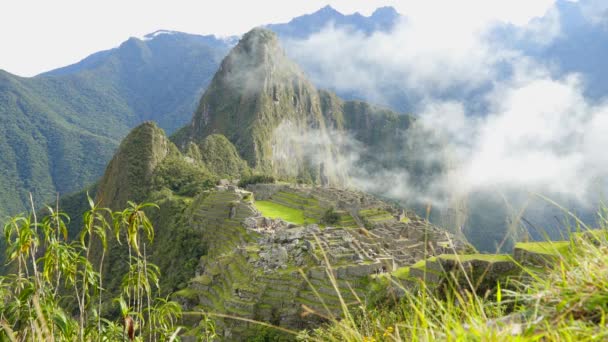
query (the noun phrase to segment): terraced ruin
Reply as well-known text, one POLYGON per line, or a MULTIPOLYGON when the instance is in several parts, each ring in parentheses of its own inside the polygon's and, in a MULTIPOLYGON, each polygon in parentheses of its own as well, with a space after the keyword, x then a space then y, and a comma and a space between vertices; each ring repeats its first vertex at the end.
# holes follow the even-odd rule
POLYGON ((423 281, 432 288, 448 281, 456 280, 466 288, 472 287, 480 293, 494 289, 497 282, 505 284, 512 278, 543 271, 548 267, 552 267, 558 263, 558 259, 568 254, 572 246, 572 241, 546 241, 544 242, 520 242, 515 245, 512 254, 459 254, 449 253, 432 256, 421 260, 412 265, 400 267, 392 272, 391 276, 401 281, 403 286, 408 286, 423 281))
MULTIPOLYGON (((522 275, 522 270, 538 270, 554 263, 556 257, 568 250, 569 242, 522 242, 517 244, 512 255, 475 254, 466 244, 420 218, 366 194, 353 191, 319 187, 282 184, 257 184, 244 189, 231 185, 220 186, 195 198, 192 205, 196 212, 190 223, 201 230, 208 253, 201 258, 196 274, 185 288, 173 295, 184 307, 186 324, 192 327, 185 339, 198 333, 201 312, 210 312, 262 322, 295 330, 318 327, 328 316, 339 317, 344 309, 366 301, 372 290, 392 279, 407 287, 423 281, 431 287, 443 284, 453 275, 460 281, 465 273, 476 289, 482 292, 493 289, 498 281, 504 284, 509 277, 522 275), (331 207, 340 217, 335 225, 324 224, 324 213, 331 207), (283 213, 299 222, 289 222, 279 217, 283 213), (259 211, 257 203, 264 203, 259 211)), ((217 328, 223 338, 229 340, 244 340, 260 334, 261 325, 231 318, 217 318, 217 328)))
MULTIPOLYGON (((466 248, 463 243, 420 218, 363 193, 321 187, 266 184, 257 184, 245 190, 231 185, 220 186, 197 197, 192 204, 195 213, 190 222, 204 233, 208 254, 202 257, 196 274, 187 287, 174 295, 194 318, 200 309, 271 323, 278 326, 299 329, 316 326, 323 320, 320 316, 339 315, 343 306, 365 300, 371 276, 391 272, 401 267, 414 264, 428 255, 459 252, 466 248), (268 204, 263 208, 276 214, 286 210, 291 216, 300 218, 302 222, 288 222, 279 217, 266 217, 255 207, 258 201, 268 204), (337 223, 330 226, 323 223, 323 214, 332 207, 340 217, 337 223), (316 312, 322 315, 301 315, 306 311, 316 312)), ((240 321, 227 319, 218 321, 219 329, 225 338, 239 339, 254 335, 258 326, 240 321)))

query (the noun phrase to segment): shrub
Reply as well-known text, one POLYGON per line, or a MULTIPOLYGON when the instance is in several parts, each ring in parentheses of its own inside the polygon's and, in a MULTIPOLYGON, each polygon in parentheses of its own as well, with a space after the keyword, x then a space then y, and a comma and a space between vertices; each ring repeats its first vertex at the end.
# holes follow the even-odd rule
POLYGON ((340 220, 340 215, 335 211, 333 207, 330 207, 324 214, 321 219, 321 223, 328 225, 332 225, 337 224, 340 220))
POLYGON ((273 183, 277 182, 276 181, 274 177, 269 175, 263 175, 259 174, 257 175, 253 175, 249 177, 247 177, 241 180, 238 184, 238 186, 243 188, 251 184, 273 183))

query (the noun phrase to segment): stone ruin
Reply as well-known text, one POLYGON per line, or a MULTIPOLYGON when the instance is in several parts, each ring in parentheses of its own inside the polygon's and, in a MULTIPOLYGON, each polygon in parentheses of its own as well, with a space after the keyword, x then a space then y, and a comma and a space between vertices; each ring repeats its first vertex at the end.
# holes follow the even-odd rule
MULTIPOLYGON (((196 201, 196 208, 191 224, 208 233, 205 243, 210 251, 202 258, 196 275, 191 281, 180 300, 186 311, 198 308, 267 322, 294 329, 316 327, 324 319, 314 315, 302 315, 304 306, 311 310, 330 315, 340 316, 342 299, 350 304, 365 297, 370 276, 378 274, 416 263, 425 256, 456 252, 463 248, 464 244, 415 215, 403 212, 371 196, 356 192, 328 188, 300 187, 288 187, 281 185, 257 185, 244 190, 229 184, 220 184, 217 189, 200 196, 196 201), (279 191, 313 200, 319 212, 331 206, 346 213, 354 213, 353 219, 360 210, 378 210, 383 213, 380 219, 373 220, 371 229, 366 229, 358 219, 353 227, 325 226, 316 224, 296 225, 283 220, 264 217, 255 209, 253 199, 269 199, 279 191), (332 274, 339 289, 339 296, 329 275, 332 274)), ((252 327, 245 323, 229 320, 219 320, 218 329, 226 339, 244 339, 252 333, 252 327)))

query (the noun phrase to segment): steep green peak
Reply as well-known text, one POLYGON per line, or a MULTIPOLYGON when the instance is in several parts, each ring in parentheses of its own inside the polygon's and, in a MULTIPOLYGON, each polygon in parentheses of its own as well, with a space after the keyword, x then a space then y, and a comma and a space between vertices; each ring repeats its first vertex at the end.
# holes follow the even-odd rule
POLYGON ((217 88, 230 89, 242 92, 258 93, 266 90, 268 86, 305 77, 303 73, 295 63, 288 59, 278 40, 277 34, 265 28, 256 28, 246 33, 243 37, 222 62, 220 67, 214 78, 210 87, 210 92, 217 88))
POLYGON ((282 53, 277 36, 274 32, 262 27, 256 27, 245 34, 236 46, 235 51, 250 53, 252 57, 258 56, 259 57, 264 57, 265 52, 274 53, 282 53))
POLYGON ((145 122, 132 130, 122 142, 101 179, 97 196, 102 205, 115 209, 124 207, 127 201, 141 201, 145 195, 154 170, 170 153, 178 154, 177 148, 167 139, 164 131, 152 122, 145 122))
POLYGON ((249 168, 244 160, 242 160, 234 145, 223 135, 219 134, 213 134, 206 137, 200 144, 199 152, 201 160, 211 172, 221 178, 238 179, 242 176, 246 176, 250 174, 249 168))
POLYGON ((202 98, 189 128, 175 139, 184 150, 190 141, 197 142, 212 134, 221 133, 234 145, 241 156, 253 167, 257 168, 271 159, 271 147, 270 142, 275 128, 285 120, 317 127, 323 126, 321 110, 317 91, 304 75, 297 65, 288 58, 279 43, 276 34, 264 28, 256 28, 244 35, 223 61, 220 68, 202 98))

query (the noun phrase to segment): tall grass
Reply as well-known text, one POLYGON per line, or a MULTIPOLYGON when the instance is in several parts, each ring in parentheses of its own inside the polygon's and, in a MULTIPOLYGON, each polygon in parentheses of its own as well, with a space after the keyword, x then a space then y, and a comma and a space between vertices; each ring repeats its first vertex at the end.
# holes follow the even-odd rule
MULTIPOLYGON (((302 315, 317 315, 328 323, 316 329, 297 332, 263 323, 258 324, 286 333, 287 339, 302 341, 355 341, 359 342, 386 341, 608 341, 608 328, 606 317, 608 305, 608 210, 600 210, 600 229, 591 231, 571 213, 565 212, 574 219, 575 226, 570 233, 566 248, 560 243, 547 242, 542 249, 552 254, 550 268, 517 264, 522 274, 505 282, 496 282, 491 291, 479 292, 481 279, 472 279, 462 263, 467 258, 455 256, 461 272, 445 272, 443 286, 434 286, 421 280, 411 280, 406 283, 387 274, 377 277, 373 282, 381 289, 367 299, 361 298, 353 291, 356 303, 347 303, 341 294, 346 290, 340 287, 327 255, 316 240, 326 267, 327 276, 339 300, 340 313, 333 311, 325 304, 321 295, 307 278, 305 272, 300 272, 318 298, 322 312, 303 305, 302 315), (400 292, 400 296, 389 295, 391 288, 400 292), (370 303, 369 298, 377 298, 378 293, 386 295, 370 303)), ((245 320, 239 317, 209 314, 226 319, 245 320)), ((481 278, 485 276, 488 270, 482 270, 481 278)), ((256 324, 254 320, 245 321, 256 324)))
MULTIPOLYGON (((602 230, 571 233, 567 251, 561 251, 553 261, 553 267, 534 271, 520 264, 522 276, 511 282, 507 290, 497 283, 492 293, 479 294, 472 280, 446 282, 450 286, 439 289, 419 280, 412 286, 406 286, 390 276, 385 276, 384 282, 399 289, 404 293, 399 299, 388 300, 383 305, 369 305, 361 302, 356 308, 345 310, 340 319, 330 318, 329 324, 311 332, 302 332, 298 338, 303 341, 531 341, 608 341, 608 326, 606 320, 608 309, 608 238, 606 210, 601 210, 602 230)), ((446 278, 453 275, 445 273, 446 278)))

